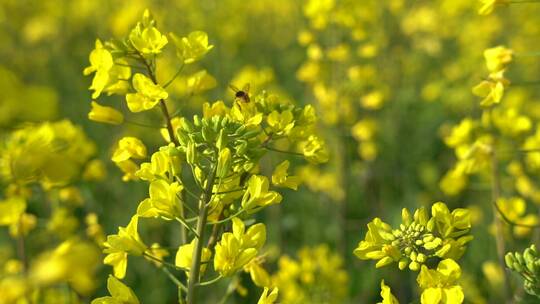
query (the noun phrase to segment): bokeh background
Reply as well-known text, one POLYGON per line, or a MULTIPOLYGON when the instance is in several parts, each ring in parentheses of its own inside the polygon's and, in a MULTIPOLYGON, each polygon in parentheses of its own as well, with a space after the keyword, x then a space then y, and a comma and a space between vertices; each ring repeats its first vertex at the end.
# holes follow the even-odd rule
MULTIPOLYGON (((269 228, 267 269, 272 273, 279 271, 278 257, 284 254, 298 261, 300 250, 326 244, 329 251, 342 259, 341 268, 347 272, 347 283, 336 282, 336 265, 326 269, 326 279, 318 285, 336 295, 330 303, 372 303, 378 301, 380 279, 384 278, 398 298, 406 303, 418 298, 415 288, 415 276, 392 267, 376 270, 371 262, 359 260, 351 253, 366 232, 366 225, 374 216, 398 224, 401 208, 416 208, 444 200, 451 208, 470 206, 473 213, 473 233, 475 237, 462 261, 466 299, 471 303, 499 303, 501 276, 497 269, 495 243, 489 228, 492 220, 488 185, 481 179, 471 181, 468 190, 452 196, 441 189, 440 181, 455 159, 453 151, 445 146, 443 139, 451 126, 465 116, 479 114, 478 103, 470 89, 486 75, 482 55, 484 49, 500 44, 508 45, 516 52, 528 52, 540 49, 540 6, 511 6, 485 17, 477 14, 478 2, 469 0, 394 0, 390 1, 368 0, 256 0, 154 0, 0 0, 0 131, 6 135, 23 122, 36 122, 66 118, 81 126, 98 147, 96 157, 107 163, 107 178, 101 182, 79 184, 84 198, 84 209, 97 213, 106 233, 115 233, 119 225, 125 225, 147 192, 146 184, 121 181, 121 174, 110 160, 112 146, 124 135, 138 136, 154 149, 163 142, 147 128, 131 124, 114 127, 89 121, 91 78, 82 75, 95 40, 126 36, 146 8, 150 9, 161 27, 183 36, 194 30, 206 31, 214 48, 199 65, 215 78, 215 84, 201 89, 196 96, 187 95, 182 79, 170 87, 178 97, 173 106, 187 114, 199 112, 203 102, 219 100, 232 101, 233 96, 227 85, 250 83, 252 92, 272 91, 299 104, 314 104, 320 117, 320 126, 331 153, 329 162, 321 166, 306 165, 302 160, 293 161, 297 173, 305 182, 298 191, 283 191, 283 202, 264 211, 259 217, 269 228)), ((143 303, 174 303, 176 290, 158 270, 141 260, 133 259, 125 282, 133 288, 143 303)), ((508 75, 517 85, 508 92, 509 99, 538 101, 538 90, 532 83, 539 80, 540 65, 536 56, 518 58, 508 75)), ((175 244, 176 234, 157 222, 148 222, 140 233, 164 244, 175 244)), ((235 293, 229 303, 254 303, 260 292, 245 279, 246 297, 235 293)), ((98 266, 98 286, 94 295, 104 295, 109 266, 98 266)), ((528 103, 520 109, 534 117, 540 117, 540 109, 528 103)), ((164 62, 157 68, 165 75, 174 74, 175 64, 164 62)), ((131 117, 122 100, 112 97, 106 101, 123 108, 127 121, 131 117)), ((159 122, 159 113, 145 115, 145 123, 159 122)), ((2 230, 0 246, 8 247, 13 244, 2 230)), ((207 294, 208 304, 216 301, 212 294, 207 294)), ((216 290, 223 290, 227 286, 217 285, 216 290)))

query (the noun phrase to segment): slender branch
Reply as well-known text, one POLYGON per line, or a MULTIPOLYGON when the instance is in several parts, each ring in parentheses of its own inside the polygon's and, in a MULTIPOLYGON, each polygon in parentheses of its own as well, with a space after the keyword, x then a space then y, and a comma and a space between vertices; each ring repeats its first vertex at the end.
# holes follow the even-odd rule
POLYGON ((199 234, 189 225, 187 223, 184 219, 177 217, 174 218, 180 223, 187 229, 191 232, 194 233, 195 237, 199 238, 199 234))
POLYGON ((170 263, 155 257, 147 253, 143 253, 143 256, 150 259, 154 261, 162 264, 175 269, 183 271, 189 271, 188 269, 174 265, 175 264, 170 263))
POLYGON ((159 267, 175 284, 178 288, 184 290, 182 291, 187 291, 187 289, 184 284, 181 283, 178 278, 171 273, 167 267, 159 267))
POLYGON ((188 282, 187 301, 188 304, 195 304, 195 288, 200 278, 199 276, 200 272, 201 257, 204 239, 204 234, 207 218, 208 204, 211 200, 214 181, 216 173, 216 168, 212 167, 210 171, 211 171, 206 181, 206 186, 205 191, 201 194, 201 198, 199 202, 199 216, 197 224, 197 233, 199 237, 195 239, 195 244, 192 257, 192 264, 190 268, 189 278, 188 282))
MULTIPOLYGON (((166 123, 166 125, 170 141, 173 142, 176 147, 181 146, 175 134, 168 108, 164 99, 160 99, 159 104, 166 123)), ((154 84, 158 85, 158 82, 152 66, 156 67, 155 66, 155 55, 153 58, 152 62, 149 63, 140 52, 137 51, 141 61, 145 66, 150 77, 154 84)), ((186 234, 185 228, 182 225, 180 233, 183 238, 185 238, 186 234)), ((183 206, 180 206, 181 212, 183 215, 183 206)))
MULTIPOLYGON (((187 199, 185 193, 187 192, 181 192, 180 195, 179 210, 180 218, 182 218, 185 222, 185 212, 184 205, 188 204, 187 203, 187 199)), ((180 240, 182 244, 187 244, 187 233, 186 229, 180 229, 180 240)), ((183 223, 182 223, 183 225, 185 224, 183 223)), ((181 298, 180 296, 179 299, 181 298)))
POLYGON ((158 129, 164 127, 162 126, 158 126, 146 124, 138 122, 126 120, 124 120, 124 122, 130 124, 142 127, 150 128, 154 129, 158 129))
POLYGON ((512 292, 511 291, 510 278, 506 269, 504 257, 506 253, 505 243, 504 238, 504 234, 502 222, 500 217, 496 216, 498 207, 497 202, 500 196, 500 181, 498 167, 498 161, 496 152, 494 147, 491 153, 491 181, 492 185, 491 198, 496 231, 495 236, 499 265, 504 275, 504 291, 503 291, 507 303, 511 303, 512 292))
POLYGON ((212 231, 207 243, 207 248, 210 248, 208 249, 213 250, 214 247, 217 242, 217 236, 219 232, 220 226, 220 224, 216 224, 212 226, 212 231))
POLYGON ((245 188, 241 188, 232 190, 224 191, 211 193, 214 195, 218 195, 232 193, 237 192, 244 191, 247 189, 245 188))
POLYGON ((540 85, 540 81, 536 80, 532 81, 515 81, 511 83, 511 87, 522 86, 540 85))
POLYGON ((536 153, 540 152, 540 148, 532 148, 530 149, 520 149, 519 152, 526 153, 536 153))
POLYGON ((139 69, 145 69, 145 67, 143 66, 132 65, 128 64, 118 63, 114 63, 114 65, 127 67, 139 69))
POLYGON ((231 220, 236 217, 243 213, 246 210, 242 209, 241 210, 234 214, 224 219, 212 222, 208 222, 207 225, 214 225, 224 223, 230 220, 231 220))
POLYGON ((294 155, 303 157, 304 155, 302 153, 290 151, 281 150, 265 145, 264 148, 271 151, 282 153, 294 155))
POLYGON ((514 4, 531 3, 540 3, 540 1, 538 0, 507 0, 504 4, 508 3, 510 4, 514 4))
POLYGON ((536 228, 540 228, 540 224, 527 224, 515 222, 508 218, 500 208, 500 207, 496 201, 493 201, 493 204, 497 212, 506 223, 513 226, 523 227, 528 228, 532 228, 532 229, 536 228))
POLYGON ((182 189, 187 193, 193 198, 197 199, 198 201, 199 197, 199 196, 196 195, 192 192, 186 188, 182 189))
POLYGON ((225 294, 219 303, 220 304, 225 304, 230 296, 233 294, 236 289, 236 287, 238 284, 238 278, 236 275, 230 282, 226 292, 225 294))
POLYGON ((22 263, 23 267, 23 271, 25 274, 28 270, 28 260, 26 254, 25 242, 24 238, 23 229, 22 224, 23 226, 22 220, 22 216, 20 216, 17 224, 19 229, 17 239, 17 254, 19 259, 22 263))
POLYGON ((176 145, 174 146, 178 146, 180 145, 178 140, 175 135, 168 109, 164 100, 160 100, 160 106, 163 114, 166 120, 168 133, 169 133, 170 140, 176 145))
POLYGON ((222 277, 223 276, 219 275, 217 277, 211 280, 203 282, 198 283, 197 286, 207 286, 215 283, 219 281, 222 277))
MULTIPOLYGON (((176 145, 174 146, 179 146, 179 144, 178 140, 175 135, 171 120, 171 117, 164 99, 160 99, 160 107, 162 111, 162 113, 166 121, 168 133, 171 141, 176 145)), ((152 64, 147 61, 142 54, 139 53, 139 57, 142 62, 146 67, 150 77, 154 84, 158 84, 154 71, 152 67, 152 64)))
POLYGON ((180 74, 182 71, 184 67, 184 63, 182 63, 182 64, 178 70, 172 78, 163 85, 163 88, 167 88, 180 74))
POLYGON ((514 56, 517 57, 533 57, 540 56, 540 51, 535 51, 531 52, 526 52, 514 53, 514 56))

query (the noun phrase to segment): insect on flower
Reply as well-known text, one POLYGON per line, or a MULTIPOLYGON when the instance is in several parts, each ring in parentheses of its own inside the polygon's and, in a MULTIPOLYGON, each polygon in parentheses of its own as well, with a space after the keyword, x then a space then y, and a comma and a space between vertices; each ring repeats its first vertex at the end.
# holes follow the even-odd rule
POLYGON ((233 85, 229 85, 229 86, 235 93, 235 99, 236 101, 240 100, 246 103, 249 103, 250 101, 249 93, 250 85, 248 82, 247 85, 246 83, 242 89, 243 90, 238 89, 237 87, 233 85))

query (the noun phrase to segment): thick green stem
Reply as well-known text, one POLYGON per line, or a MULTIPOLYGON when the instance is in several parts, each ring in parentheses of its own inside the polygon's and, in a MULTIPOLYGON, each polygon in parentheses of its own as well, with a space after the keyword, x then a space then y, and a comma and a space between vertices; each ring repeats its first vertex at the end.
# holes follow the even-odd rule
POLYGON ((197 233, 199 237, 196 237, 192 258, 192 263, 190 269, 187 294, 187 303, 191 304, 195 303, 195 290, 200 278, 200 273, 201 257, 204 241, 204 233, 207 220, 208 204, 212 197, 212 190, 213 188, 216 171, 213 167, 206 183, 205 191, 203 192, 199 201, 199 213, 197 225, 197 233))

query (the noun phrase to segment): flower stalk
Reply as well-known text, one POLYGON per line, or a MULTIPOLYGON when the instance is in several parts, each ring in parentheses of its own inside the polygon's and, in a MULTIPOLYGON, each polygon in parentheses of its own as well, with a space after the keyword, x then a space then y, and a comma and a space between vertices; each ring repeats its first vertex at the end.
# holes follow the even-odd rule
POLYGON ((199 277, 202 251, 204 239, 204 233, 207 219, 208 205, 212 197, 212 190, 214 185, 214 181, 216 173, 216 169, 212 166, 210 175, 207 179, 205 191, 201 194, 201 198, 199 202, 199 214, 197 224, 197 230, 196 230, 198 237, 196 237, 192 260, 192 264, 190 268, 187 295, 187 303, 191 304, 195 303, 195 287, 199 281, 199 277))

